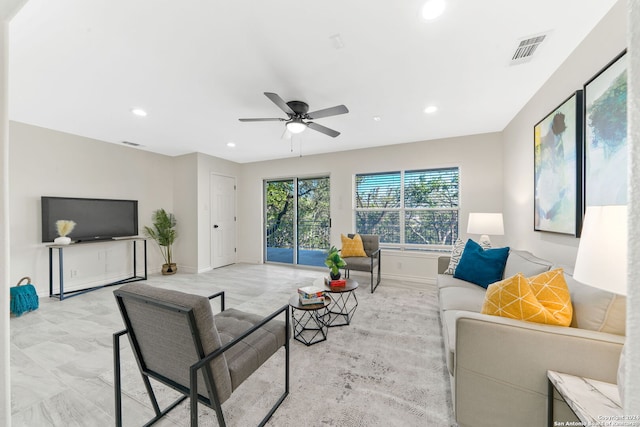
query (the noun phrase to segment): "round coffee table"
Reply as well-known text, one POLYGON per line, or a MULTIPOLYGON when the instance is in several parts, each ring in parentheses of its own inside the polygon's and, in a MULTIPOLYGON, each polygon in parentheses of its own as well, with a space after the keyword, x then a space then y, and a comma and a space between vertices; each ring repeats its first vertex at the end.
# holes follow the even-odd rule
POLYGON ((328 326, 325 322, 324 319, 328 312, 327 308, 332 302, 330 297, 325 296, 324 303, 303 305, 300 301, 298 294, 291 296, 289 303, 292 311, 291 312, 294 335, 294 339, 308 346, 327 340, 328 326), (296 312, 301 312, 297 318, 296 312))
POLYGON ((347 278, 345 286, 337 287, 331 287, 325 283, 324 278, 314 280, 314 286, 324 287, 325 292, 330 295, 332 301, 327 310, 325 323, 330 327, 343 326, 349 325, 358 305, 358 301, 355 292, 359 285, 356 280, 347 278))

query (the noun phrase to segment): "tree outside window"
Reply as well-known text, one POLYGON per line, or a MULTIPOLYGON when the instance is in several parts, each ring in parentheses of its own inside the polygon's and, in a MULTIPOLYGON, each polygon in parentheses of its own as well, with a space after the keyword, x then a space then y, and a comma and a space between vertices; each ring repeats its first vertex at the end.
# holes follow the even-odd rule
POLYGON ((355 196, 355 206, 356 232, 363 234, 378 234, 381 242, 390 246, 424 248, 453 245, 458 235, 459 189, 459 168, 454 168, 433 169, 363 174, 356 175, 355 196))

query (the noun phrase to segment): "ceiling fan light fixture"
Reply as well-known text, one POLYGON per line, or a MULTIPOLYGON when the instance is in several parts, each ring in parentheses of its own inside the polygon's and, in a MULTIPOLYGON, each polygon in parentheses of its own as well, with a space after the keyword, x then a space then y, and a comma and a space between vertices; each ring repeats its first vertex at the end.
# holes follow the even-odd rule
POLYGON ((306 129, 307 125, 300 119, 292 119, 286 123, 286 126, 290 133, 297 134, 302 132, 306 129))

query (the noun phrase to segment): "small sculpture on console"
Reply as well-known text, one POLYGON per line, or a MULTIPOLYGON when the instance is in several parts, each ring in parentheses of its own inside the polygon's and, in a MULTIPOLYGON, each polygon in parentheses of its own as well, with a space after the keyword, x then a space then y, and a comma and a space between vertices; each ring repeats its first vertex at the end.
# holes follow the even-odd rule
POLYGON ((76 224, 73 220, 58 220, 56 222, 56 226, 59 237, 54 240, 54 243, 60 245, 67 245, 71 243, 71 238, 66 236, 72 232, 76 224))

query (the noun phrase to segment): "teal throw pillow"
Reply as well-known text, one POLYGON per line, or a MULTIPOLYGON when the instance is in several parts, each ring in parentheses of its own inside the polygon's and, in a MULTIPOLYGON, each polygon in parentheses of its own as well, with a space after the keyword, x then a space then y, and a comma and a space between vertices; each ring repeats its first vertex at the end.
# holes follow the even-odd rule
POLYGON ((486 289, 489 285, 502 279, 509 251, 509 247, 490 249, 484 249, 477 243, 469 238, 466 244, 459 262, 454 273, 454 277, 477 284, 486 289))

